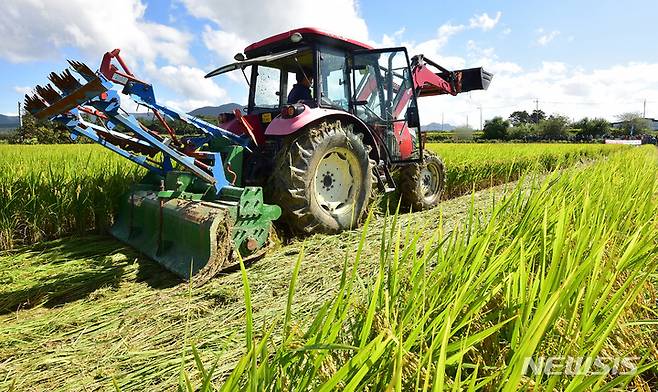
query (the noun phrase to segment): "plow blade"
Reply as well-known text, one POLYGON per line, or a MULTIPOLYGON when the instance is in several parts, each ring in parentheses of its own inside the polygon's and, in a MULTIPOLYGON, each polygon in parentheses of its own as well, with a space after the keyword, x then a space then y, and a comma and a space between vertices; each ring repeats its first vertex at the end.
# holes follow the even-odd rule
POLYGON ((269 240, 271 221, 279 217, 280 211, 279 207, 261 204, 260 210, 245 214, 244 198, 237 201, 191 201, 178 198, 166 199, 158 197, 158 192, 138 190, 133 192, 127 197, 123 206, 111 231, 113 236, 136 249, 183 279, 189 280, 192 276, 195 283, 202 284, 222 271, 239 264, 239 257, 249 260, 264 254, 269 240))

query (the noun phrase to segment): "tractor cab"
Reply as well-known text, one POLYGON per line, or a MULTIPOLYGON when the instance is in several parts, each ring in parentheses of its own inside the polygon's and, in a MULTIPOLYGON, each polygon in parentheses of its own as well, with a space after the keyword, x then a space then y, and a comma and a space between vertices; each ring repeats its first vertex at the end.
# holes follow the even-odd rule
POLYGON ((243 54, 236 55, 237 62, 217 69, 206 76, 210 77, 233 70, 241 69, 249 83, 250 88, 246 119, 266 136, 283 136, 294 133, 309 124, 297 117, 305 114, 304 118, 311 122, 318 121, 322 117, 341 114, 363 127, 381 159, 391 163, 413 162, 421 158, 417 104, 408 56, 405 48, 374 49, 365 44, 311 28, 303 28, 274 36, 248 46, 243 54), (298 74, 311 81, 309 99, 293 102, 288 101, 291 91, 297 82, 298 74))

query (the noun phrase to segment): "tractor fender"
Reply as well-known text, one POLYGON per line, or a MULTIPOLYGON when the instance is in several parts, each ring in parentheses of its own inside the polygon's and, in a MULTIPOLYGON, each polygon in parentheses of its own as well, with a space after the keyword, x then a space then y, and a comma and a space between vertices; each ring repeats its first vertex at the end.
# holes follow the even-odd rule
POLYGON ((369 127, 359 118, 347 112, 340 110, 321 108, 314 108, 304 105, 305 110, 297 116, 290 118, 284 118, 279 115, 269 124, 265 131, 265 136, 286 136, 291 135, 310 125, 329 120, 340 120, 346 123, 353 124, 355 131, 364 135, 364 141, 373 148, 374 158, 377 162, 384 158, 379 143, 377 143, 374 135, 369 127))

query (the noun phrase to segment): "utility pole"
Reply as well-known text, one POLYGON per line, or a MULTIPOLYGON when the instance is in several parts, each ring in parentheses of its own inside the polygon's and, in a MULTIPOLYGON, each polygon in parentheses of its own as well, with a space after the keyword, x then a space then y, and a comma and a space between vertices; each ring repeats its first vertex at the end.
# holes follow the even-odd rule
POLYGON ((647 101, 645 97, 643 105, 643 118, 646 118, 646 105, 647 101))
POLYGON ((23 124, 22 117, 21 103, 22 102, 18 101, 18 113, 19 125, 21 128, 23 124))
POLYGON ((538 112, 539 108, 539 99, 537 98, 536 97, 534 101, 536 105, 536 109, 538 112))
POLYGON ((469 117, 467 113, 466 118, 466 128, 470 127, 469 126, 469 117))
POLYGON ((478 108, 480 112, 480 130, 483 130, 483 114, 482 110, 483 110, 482 106, 478 106, 478 108))

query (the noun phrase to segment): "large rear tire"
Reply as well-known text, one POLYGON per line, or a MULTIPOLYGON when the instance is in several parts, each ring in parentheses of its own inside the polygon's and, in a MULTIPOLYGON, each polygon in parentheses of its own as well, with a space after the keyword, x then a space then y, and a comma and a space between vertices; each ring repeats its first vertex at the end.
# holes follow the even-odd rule
POLYGON ((425 150, 423 162, 406 166, 402 168, 400 176, 400 192, 402 200, 402 206, 407 210, 419 211, 433 208, 440 202, 445 186, 445 168, 441 159, 425 150))
POLYGON ((354 132, 352 124, 343 124, 339 121, 321 123, 301 131, 287 139, 275 159, 275 167, 268 184, 272 202, 280 206, 282 210, 281 220, 294 234, 334 233, 353 228, 358 227, 368 208, 372 195, 374 179, 374 161, 369 158, 370 147, 364 144, 362 134, 354 132))

